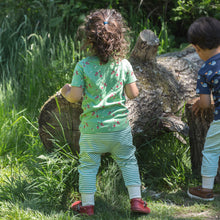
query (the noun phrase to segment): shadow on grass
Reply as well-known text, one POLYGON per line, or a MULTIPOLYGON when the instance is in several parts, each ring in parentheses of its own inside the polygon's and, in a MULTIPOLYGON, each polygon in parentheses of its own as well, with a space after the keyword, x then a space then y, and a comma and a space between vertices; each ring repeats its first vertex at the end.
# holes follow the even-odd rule
MULTIPOLYGON (((218 184, 219 185, 215 185, 214 191, 215 197, 214 201, 207 202, 200 200, 193 199, 189 198, 186 191, 180 190, 176 192, 168 193, 161 193, 160 196, 154 197, 156 196, 151 196, 149 202, 151 204, 156 203, 163 205, 168 209, 172 208, 172 213, 166 213, 169 215, 164 215, 164 219, 172 219, 170 220, 179 219, 183 219, 187 220, 188 219, 220 219, 220 185, 218 184)), ((151 218, 154 214, 155 219, 158 219, 158 215, 155 212, 154 208, 152 208, 151 218)))
MULTIPOLYGON (((129 199, 127 199, 127 202, 125 199, 121 200, 119 196, 119 198, 117 202, 116 200, 115 203, 109 202, 108 201, 103 199, 99 197, 96 199, 95 214, 94 216, 90 216, 89 219, 108 220, 120 220, 139 219, 143 219, 148 218, 149 215, 134 213, 133 214, 130 210, 130 206, 129 199)), ((80 217, 83 219, 88 219, 88 217, 80 217)))
POLYGON ((208 202, 203 201, 189 198, 186 191, 180 190, 176 192, 166 193, 161 193, 160 196, 156 198, 157 197, 152 196, 152 201, 161 201, 168 204, 172 205, 183 206, 192 206, 196 204, 213 204, 218 203, 220 206, 220 185, 219 185, 215 187, 214 193, 215 197, 214 201, 208 202), (218 186, 218 190, 217 188, 218 186))

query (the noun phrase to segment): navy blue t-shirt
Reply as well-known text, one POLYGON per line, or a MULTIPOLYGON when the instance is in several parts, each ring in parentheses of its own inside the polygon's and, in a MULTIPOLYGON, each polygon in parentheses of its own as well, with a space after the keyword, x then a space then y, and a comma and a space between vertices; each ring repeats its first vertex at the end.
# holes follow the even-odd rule
POLYGON ((210 94, 212 93, 215 106, 214 116, 214 120, 219 120, 220 118, 220 53, 216 55, 207 60, 202 66, 198 73, 197 84, 196 93, 199 94, 210 94))

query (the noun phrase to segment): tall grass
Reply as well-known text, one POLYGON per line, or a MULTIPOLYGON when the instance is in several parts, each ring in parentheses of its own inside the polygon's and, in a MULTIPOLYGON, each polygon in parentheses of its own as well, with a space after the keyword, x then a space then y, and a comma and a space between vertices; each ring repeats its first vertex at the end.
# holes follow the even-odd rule
POLYGON ((6 17, 2 22, 0 33, 0 58, 1 56, 0 68, 1 72, 0 79, 2 83, 1 87, 7 90, 7 85, 11 85, 13 87, 14 97, 13 103, 20 106, 23 104, 24 107, 31 110, 31 113, 35 108, 38 112, 38 109, 43 102, 51 95, 61 87, 62 82, 70 80, 72 70, 74 67, 76 60, 81 58, 82 54, 75 49, 75 44, 70 36, 53 35, 45 30, 40 30, 42 31, 28 34, 35 27, 30 27, 30 20, 26 17, 21 25, 17 28, 14 23, 10 23, 10 18, 6 17))
POLYGON ((189 177, 191 173, 191 166, 190 155, 189 144, 186 145, 182 143, 171 133, 164 133, 158 138, 154 138, 150 140, 145 139, 141 145, 138 148, 137 156, 138 158, 143 179, 146 186, 156 190, 176 190, 181 188, 183 189, 187 186, 189 181, 189 177))
POLYGON ((48 155, 43 147, 38 134, 38 121, 39 109, 48 98, 61 88, 64 82, 70 81, 71 73, 76 61, 81 58, 81 54, 75 50, 75 44, 71 37, 52 37, 49 33, 45 31, 28 34, 27 28, 34 29, 30 25, 29 21, 26 16, 23 23, 19 27, 15 29, 14 24, 10 23, 10 19, 6 17, 2 22, 0 34, 0 55, 1 59, 0 66, 1 69, 0 82, 0 154, 2 167, 0 172, 5 174, 1 176, 0 195, 1 201, 7 201, 11 203, 21 203, 25 206, 46 211, 60 207, 65 207, 67 198, 71 191, 77 187, 77 160, 72 155, 66 154, 65 157, 61 154, 52 154, 48 155))

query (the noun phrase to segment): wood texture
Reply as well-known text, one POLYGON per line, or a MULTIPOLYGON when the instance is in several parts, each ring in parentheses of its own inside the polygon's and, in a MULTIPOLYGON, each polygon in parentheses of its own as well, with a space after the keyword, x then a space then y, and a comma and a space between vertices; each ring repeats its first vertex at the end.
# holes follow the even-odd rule
POLYGON ((39 118, 39 134, 42 141, 46 149, 49 151, 53 150, 56 145, 62 147, 67 144, 70 148, 73 153, 79 152, 79 140, 80 134, 79 127, 80 121, 79 117, 82 112, 81 103, 77 103, 73 104, 69 103, 65 98, 63 98, 60 92, 58 92, 48 99, 42 107, 39 118))

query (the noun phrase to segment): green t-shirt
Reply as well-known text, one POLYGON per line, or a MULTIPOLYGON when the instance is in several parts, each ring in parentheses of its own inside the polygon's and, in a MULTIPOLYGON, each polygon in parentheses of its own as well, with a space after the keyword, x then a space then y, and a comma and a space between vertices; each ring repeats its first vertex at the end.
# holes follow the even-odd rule
POLYGON ((128 110, 125 105, 126 100, 124 92, 124 86, 131 83, 137 81, 135 76, 131 65, 128 60, 124 59, 117 62, 115 61, 110 61, 105 64, 100 63, 98 57, 92 56, 86 58, 82 60, 77 63, 73 73, 72 81, 71 85, 74 86, 83 88, 84 94, 82 104, 83 113, 81 114, 80 119, 81 120, 80 129, 81 133, 102 133, 118 131, 125 129, 129 125, 128 116, 128 110))

